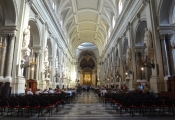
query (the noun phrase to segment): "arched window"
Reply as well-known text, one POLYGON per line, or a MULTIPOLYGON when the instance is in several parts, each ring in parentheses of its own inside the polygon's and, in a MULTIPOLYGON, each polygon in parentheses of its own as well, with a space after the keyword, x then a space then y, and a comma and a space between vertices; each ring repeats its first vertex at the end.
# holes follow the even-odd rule
POLYGON ((173 12, 172 19, 172 23, 175 24, 175 7, 174 5, 173 12))
POLYGON ((55 11, 56 9, 56 5, 54 1, 53 2, 52 7, 55 11))
POLYGON ((119 3, 119 14, 120 14, 123 8, 122 0, 120 0, 119 3))

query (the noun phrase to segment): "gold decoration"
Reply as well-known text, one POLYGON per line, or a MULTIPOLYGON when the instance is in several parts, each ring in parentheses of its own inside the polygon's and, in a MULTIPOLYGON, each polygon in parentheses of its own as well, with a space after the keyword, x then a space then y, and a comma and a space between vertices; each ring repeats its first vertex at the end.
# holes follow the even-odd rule
POLYGON ((86 55, 85 58, 88 62, 90 58, 90 56, 88 55, 86 55))

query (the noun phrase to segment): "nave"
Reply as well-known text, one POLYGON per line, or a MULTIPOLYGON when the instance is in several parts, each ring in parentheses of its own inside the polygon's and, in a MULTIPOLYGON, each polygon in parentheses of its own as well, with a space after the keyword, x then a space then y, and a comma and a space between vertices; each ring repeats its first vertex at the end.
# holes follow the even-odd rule
POLYGON ((166 115, 159 115, 157 114, 153 116, 153 115, 146 114, 144 117, 138 113, 136 112, 134 117, 131 116, 129 112, 122 111, 122 117, 119 112, 120 111, 116 111, 108 101, 105 106, 104 103, 102 99, 98 97, 98 96, 94 91, 90 91, 90 92, 88 95, 87 92, 82 92, 81 95, 76 96, 75 100, 74 100, 70 103, 66 103, 63 108, 61 105, 57 113, 55 107, 52 111, 52 114, 49 118, 49 114, 45 112, 44 110, 42 114, 38 119, 38 114, 32 115, 34 116, 27 117, 27 111, 25 112, 24 113, 22 116, 16 117, 16 112, 13 113, 13 115, 6 116, 6 113, 4 113, 4 116, 0 115, 0 120, 11 120, 9 119, 18 120, 23 120, 27 119, 32 120, 39 120, 37 119, 44 120, 107 120, 105 119, 112 120, 117 120, 115 119, 122 120, 146 120, 170 120, 174 120, 175 117, 166 113, 164 114, 166 115))

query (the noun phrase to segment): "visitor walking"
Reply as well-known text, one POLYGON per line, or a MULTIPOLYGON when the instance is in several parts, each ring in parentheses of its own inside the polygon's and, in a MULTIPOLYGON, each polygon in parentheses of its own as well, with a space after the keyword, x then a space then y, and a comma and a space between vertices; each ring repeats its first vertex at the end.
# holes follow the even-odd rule
POLYGON ((87 86, 87 96, 89 96, 90 86, 87 86))

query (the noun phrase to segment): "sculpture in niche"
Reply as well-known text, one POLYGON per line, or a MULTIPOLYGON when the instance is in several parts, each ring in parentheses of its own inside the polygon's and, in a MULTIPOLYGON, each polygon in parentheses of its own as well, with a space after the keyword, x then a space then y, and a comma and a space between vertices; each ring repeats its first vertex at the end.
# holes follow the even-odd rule
POLYGON ((113 63, 111 61, 111 71, 113 71, 113 63))
POLYGON ((48 61, 48 47, 47 45, 44 51, 44 61, 48 61))
POLYGON ((127 64, 131 61, 132 57, 131 58, 132 54, 131 56, 131 50, 128 46, 126 53, 126 60, 127 64))
POLYGON ((117 57, 117 62, 116 60, 117 64, 116 62, 117 67, 120 67, 120 59, 121 58, 117 57))
POLYGON ((28 48, 29 42, 30 44, 30 26, 26 26, 28 27, 24 30, 24 38, 22 46, 24 48, 28 48))
POLYGON ((146 47, 151 48, 152 48, 153 44, 153 42, 152 38, 151 33, 148 29, 149 28, 145 28, 145 34, 144 38, 145 36, 144 41, 146 43, 146 47))

